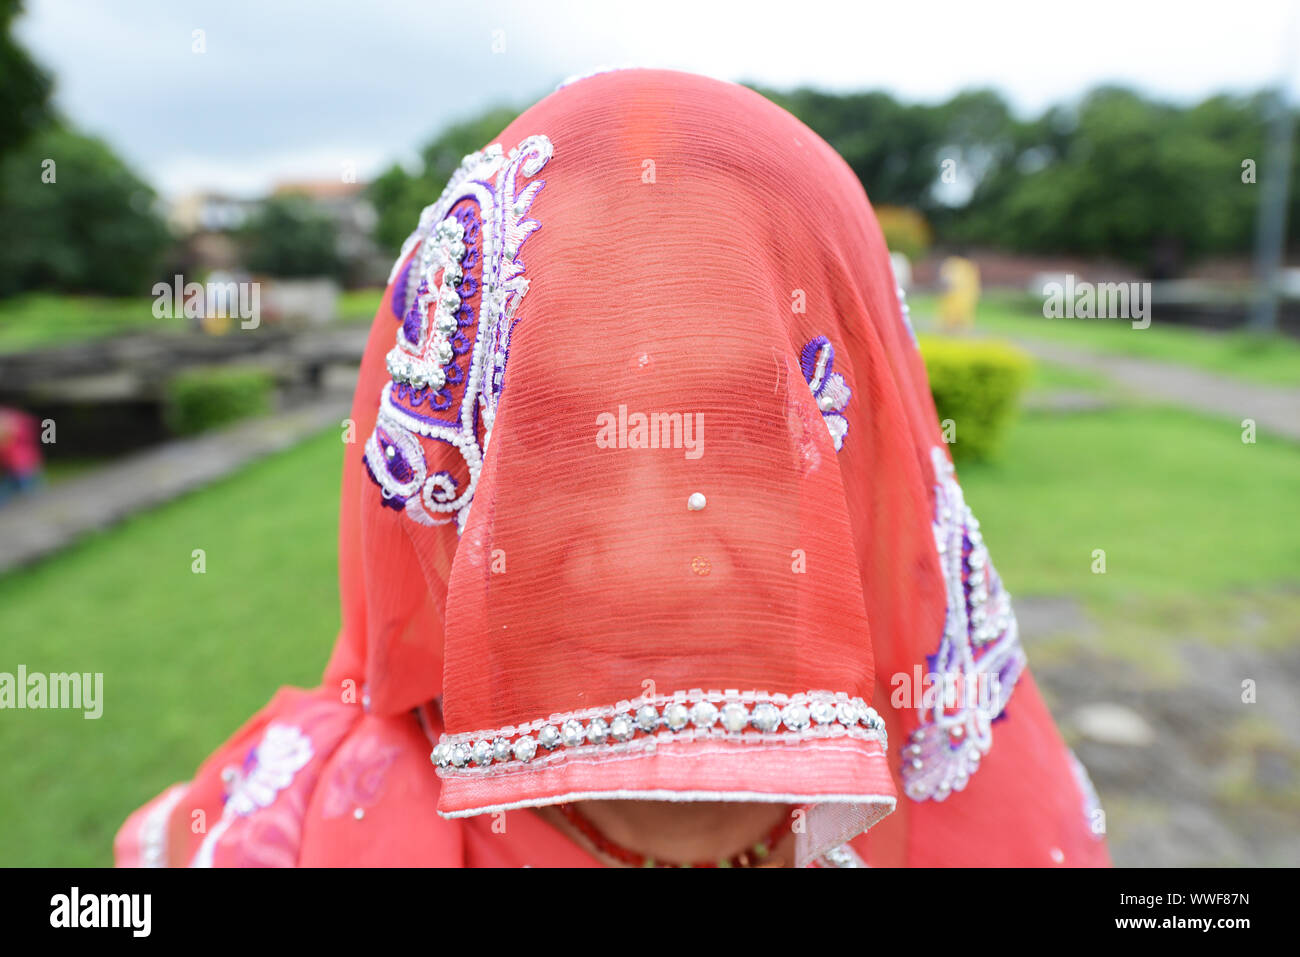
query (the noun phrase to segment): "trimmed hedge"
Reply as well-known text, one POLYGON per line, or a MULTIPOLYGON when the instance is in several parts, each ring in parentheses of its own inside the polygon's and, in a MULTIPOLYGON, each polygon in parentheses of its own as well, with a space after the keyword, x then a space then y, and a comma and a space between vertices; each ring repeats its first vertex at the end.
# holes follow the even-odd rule
POLYGON ((214 366, 186 370, 171 378, 166 385, 164 414, 169 430, 180 435, 190 435, 244 418, 264 414, 272 410, 275 382, 270 370, 246 366, 214 366))
POLYGON ((996 455, 1019 406, 1019 401, 1033 366, 1031 357, 1021 349, 1002 342, 921 336, 919 340, 940 422, 951 421, 955 439, 950 449, 955 459, 969 461, 986 460, 996 455))

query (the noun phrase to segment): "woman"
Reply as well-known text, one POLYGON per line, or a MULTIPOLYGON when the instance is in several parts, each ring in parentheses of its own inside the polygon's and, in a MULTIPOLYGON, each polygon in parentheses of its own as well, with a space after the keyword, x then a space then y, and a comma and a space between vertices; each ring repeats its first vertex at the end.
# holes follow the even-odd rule
POLYGON ((750 90, 685 74, 638 70, 596 75, 565 87, 524 113, 486 151, 469 156, 403 248, 366 348, 352 415, 364 444, 346 457, 340 533, 343 630, 319 690, 284 690, 197 772, 129 819, 116 841, 119 863, 194 865, 1086 865, 1106 863, 1084 787, 1027 671, 1008 602, 952 473, 919 357, 872 211, 854 174, 822 139, 750 90))

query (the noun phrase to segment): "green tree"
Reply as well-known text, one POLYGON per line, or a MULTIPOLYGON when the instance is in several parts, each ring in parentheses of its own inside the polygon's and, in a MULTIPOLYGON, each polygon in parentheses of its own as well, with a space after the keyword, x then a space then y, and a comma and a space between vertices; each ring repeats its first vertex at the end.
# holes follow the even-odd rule
POLYGON ((0 231, 7 238, 0 245, 0 296, 37 288, 115 295, 147 293, 168 240, 167 230, 155 209, 156 195, 102 141, 56 126, 45 129, 0 163, 0 231))
POLYGON ((13 151, 22 147, 34 133, 50 120, 49 98, 52 86, 50 78, 12 37, 12 23, 22 9, 19 0, 0 0, 0 160, 13 151))
POLYGON ((1175 273, 1189 262, 1209 254, 1248 254, 1259 198, 1257 188, 1241 182, 1242 160, 1262 155, 1267 101, 1263 95, 1243 99, 1218 95, 1188 109, 1158 102, 1126 89, 1107 87, 1092 91, 1073 109, 1057 107, 1017 131, 1012 157, 982 182, 968 206, 952 217, 946 235, 1023 251, 1062 252, 1122 259, 1161 275, 1175 273))
POLYGON ((341 276, 343 265, 337 249, 337 228, 335 222, 309 198, 294 193, 269 198, 243 228, 244 264, 253 272, 283 277, 341 276))
POLYGON ((496 141, 502 131, 519 114, 516 108, 504 106, 490 109, 478 117, 451 125, 423 148, 417 170, 411 172, 395 164, 370 184, 368 196, 378 212, 377 241, 395 254, 417 223, 422 208, 437 200, 450 177, 464 157, 496 141))
POLYGON ((931 191, 939 172, 939 150, 944 138, 939 119, 930 107, 902 104, 884 92, 835 94, 804 88, 787 93, 756 87, 756 91, 794 114, 827 141, 840 154, 862 182, 873 203, 917 208, 928 212, 935 205, 931 191))

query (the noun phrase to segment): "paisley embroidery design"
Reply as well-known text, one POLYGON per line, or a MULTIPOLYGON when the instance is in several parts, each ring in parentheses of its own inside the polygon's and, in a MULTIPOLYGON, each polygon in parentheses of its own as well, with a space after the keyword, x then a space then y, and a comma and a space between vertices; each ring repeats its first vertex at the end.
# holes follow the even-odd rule
POLYGON ((937 653, 929 658, 930 674, 937 676, 940 693, 923 708, 921 723, 904 747, 902 773, 905 791, 912 800, 941 799, 963 789, 992 745, 992 723, 1003 714, 1026 662, 1009 596, 992 565, 977 522, 966 503, 944 450, 936 446, 930 452, 937 484, 933 530, 947 595, 945 627, 937 653))
POLYGON ((842 375, 833 371, 834 348, 826 337, 820 336, 808 342, 802 349, 800 361, 803 374, 816 401, 829 432, 836 451, 840 451, 848 431, 848 422, 843 413, 847 406, 852 394, 842 375))
POLYGON ((379 485, 386 506, 399 510, 421 525, 456 523, 458 532, 464 529, 501 396, 511 332, 528 284, 519 254, 525 241, 542 224, 526 215, 546 181, 534 178, 553 155, 549 138, 540 135, 528 137, 507 154, 498 143, 464 159, 439 199, 423 211, 418 227, 406 241, 390 276, 393 314, 400 318, 395 345, 386 358, 390 381, 382 390, 376 426, 365 447, 365 464, 372 479, 379 485), (463 474, 428 470, 425 440, 437 440, 455 447, 464 463, 463 474))

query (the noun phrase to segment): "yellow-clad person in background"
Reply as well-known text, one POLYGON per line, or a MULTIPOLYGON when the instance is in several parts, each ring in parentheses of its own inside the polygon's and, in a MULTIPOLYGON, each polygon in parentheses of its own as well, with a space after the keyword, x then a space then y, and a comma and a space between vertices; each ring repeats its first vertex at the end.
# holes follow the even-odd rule
POLYGON ((968 331, 973 328, 975 311, 980 296, 980 280, 978 267, 972 260, 952 255, 944 260, 939 273, 946 289, 940 301, 940 317, 942 329, 946 332, 968 331))

